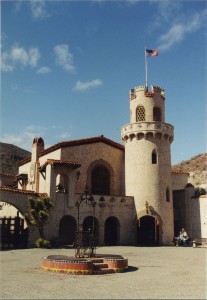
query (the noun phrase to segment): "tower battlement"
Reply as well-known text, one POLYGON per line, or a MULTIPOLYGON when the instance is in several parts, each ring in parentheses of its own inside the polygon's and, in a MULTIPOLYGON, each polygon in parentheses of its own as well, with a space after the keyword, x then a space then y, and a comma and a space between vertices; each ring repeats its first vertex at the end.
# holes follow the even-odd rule
POLYGON ((144 86, 137 86, 136 88, 136 92, 143 91, 145 91, 146 87, 144 86))
POLYGON ((160 88, 162 87, 156 86, 151 86, 151 91, 146 91, 146 87, 144 86, 138 86, 134 89, 130 89, 130 100, 132 100, 138 97, 138 95, 142 95, 146 97, 153 97, 155 95, 161 95, 162 98, 165 99, 165 94, 164 89, 160 88))
POLYGON ((164 99, 165 97, 165 93, 164 89, 158 86, 151 86, 151 88, 154 94, 161 95, 164 99))

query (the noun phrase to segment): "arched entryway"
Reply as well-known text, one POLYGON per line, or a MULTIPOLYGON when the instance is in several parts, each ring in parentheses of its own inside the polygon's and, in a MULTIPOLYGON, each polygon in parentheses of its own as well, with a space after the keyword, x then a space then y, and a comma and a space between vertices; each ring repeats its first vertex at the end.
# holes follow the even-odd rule
POLYGON ((28 238, 28 228, 23 216, 19 210, 14 206, 6 202, 0 202, 0 249, 18 249, 27 248, 28 238))
POLYGON ((119 237, 120 227, 118 219, 115 217, 110 217, 105 221, 104 236, 104 241, 105 245, 118 245, 119 243, 119 237))
POLYGON ((154 246, 159 244, 159 225, 155 217, 147 215, 142 217, 138 220, 137 233, 137 241, 139 245, 154 246))
POLYGON ((99 241, 99 226, 98 222, 96 218, 92 216, 89 216, 85 218, 83 224, 83 231, 93 230, 94 227, 95 244, 96 245, 98 245, 99 241))
POLYGON ((66 245, 71 245, 74 243, 75 239, 75 233, 77 228, 76 221, 72 216, 65 215, 60 221, 59 226, 59 239, 61 244, 66 245))

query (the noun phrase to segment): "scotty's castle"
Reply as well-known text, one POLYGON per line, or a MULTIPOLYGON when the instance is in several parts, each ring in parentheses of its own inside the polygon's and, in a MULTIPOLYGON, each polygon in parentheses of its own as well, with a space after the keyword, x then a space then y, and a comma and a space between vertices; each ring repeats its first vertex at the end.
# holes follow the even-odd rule
MULTIPOLYGON (((129 94, 130 122, 121 128, 122 145, 103 136, 60 142, 45 150, 44 141, 41 137, 34 137, 31 157, 19 162, 18 189, 14 189, 2 181, 1 192, 1 200, 15 206, 23 215, 28 209, 28 196, 37 196, 46 195, 50 197, 54 205, 51 211, 49 221, 45 227, 45 234, 47 239, 52 240, 56 239, 62 244, 73 244, 77 227, 77 208, 76 204, 86 187, 96 202, 95 215, 90 204, 84 203, 80 210, 80 223, 83 229, 87 229, 94 224, 97 245, 170 245, 173 238, 182 227, 186 228, 190 238, 207 237, 207 196, 195 197, 195 189, 188 181, 188 173, 172 172, 171 167, 171 153, 170 148, 174 138, 174 127, 165 121, 165 94, 163 89, 153 85, 150 91, 146 91, 145 86, 138 86, 134 89, 131 89, 129 94)), ((33 245, 38 235, 36 230, 28 227, 29 235, 29 246, 33 245)))

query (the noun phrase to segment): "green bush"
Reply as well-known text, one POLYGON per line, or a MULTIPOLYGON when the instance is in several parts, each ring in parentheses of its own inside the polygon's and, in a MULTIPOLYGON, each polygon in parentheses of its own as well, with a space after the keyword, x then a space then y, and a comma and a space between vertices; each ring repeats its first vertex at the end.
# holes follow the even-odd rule
POLYGON ((51 244, 50 241, 47 240, 42 238, 40 238, 36 240, 35 245, 39 248, 51 248, 51 244))

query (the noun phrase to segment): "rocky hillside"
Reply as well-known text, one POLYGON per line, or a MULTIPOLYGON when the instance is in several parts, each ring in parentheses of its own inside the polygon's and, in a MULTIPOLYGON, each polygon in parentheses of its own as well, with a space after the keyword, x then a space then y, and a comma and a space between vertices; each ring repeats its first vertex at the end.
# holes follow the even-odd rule
POLYGON ((183 161, 180 163, 172 166, 172 170, 187 172, 189 173, 190 177, 189 176, 189 181, 192 185, 196 186, 205 187, 206 189, 207 185, 207 153, 205 153, 192 157, 191 159, 184 161, 183 161))
POLYGON ((30 152, 11 144, 4 143, 0 142, 0 172, 1 172, 9 174, 16 175, 18 172, 17 162, 29 156, 31 156, 31 153, 30 152))

